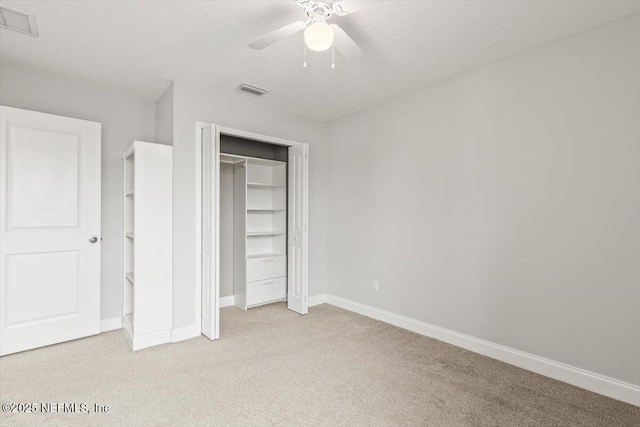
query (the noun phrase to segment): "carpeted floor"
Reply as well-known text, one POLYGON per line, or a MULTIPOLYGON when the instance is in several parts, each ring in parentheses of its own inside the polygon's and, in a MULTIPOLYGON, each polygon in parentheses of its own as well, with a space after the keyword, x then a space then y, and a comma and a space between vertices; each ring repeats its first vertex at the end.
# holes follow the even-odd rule
POLYGON ((121 330, 0 358, 0 401, 20 403, 87 403, 91 411, 94 404, 111 405, 110 413, 0 414, 1 426, 50 426, 73 425, 98 426, 216 426, 220 425, 285 426, 323 425, 328 426, 624 426, 639 425, 640 409, 446 344, 326 304, 310 309, 309 315, 303 317, 286 310, 285 304, 273 304, 244 312, 234 307, 222 309, 221 341, 211 342, 203 337, 134 352, 129 351, 121 330))

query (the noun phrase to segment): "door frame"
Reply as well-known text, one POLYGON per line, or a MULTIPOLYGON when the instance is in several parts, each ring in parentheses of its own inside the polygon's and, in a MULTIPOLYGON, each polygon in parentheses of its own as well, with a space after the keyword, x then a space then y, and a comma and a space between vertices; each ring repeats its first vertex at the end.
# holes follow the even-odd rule
MULTIPOLYGON (((303 212, 305 228, 304 267, 302 274, 302 292, 304 303, 304 313, 306 314, 308 306, 308 203, 309 196, 308 161, 308 144, 301 142, 274 137, 198 121, 195 125, 196 129, 195 147, 196 203, 196 318, 198 328, 202 334, 202 307, 203 303, 202 262, 202 241, 203 237, 202 218, 202 191, 203 131, 211 125, 214 136, 214 142, 217 154, 219 154, 219 139, 221 134, 281 146, 301 148, 305 154, 305 163, 307 167, 305 171, 303 190, 303 212)), ((215 308, 216 324, 215 339, 219 339, 219 321, 218 317, 219 307, 219 263, 220 253, 216 249, 216 299, 217 303, 215 308)), ((215 245, 219 249, 219 219, 220 215, 219 194, 214 195, 216 224, 215 245)), ((292 204, 290 200, 291 194, 287 191, 288 206, 286 214, 291 215, 292 204)), ((291 236, 291 221, 287 221, 287 234, 291 236)), ((218 166, 217 170, 216 188, 219 184, 220 170, 218 166)), ((291 174, 288 174, 288 189, 290 186, 291 174)), ((287 250, 289 247, 289 238, 287 238, 287 250)))

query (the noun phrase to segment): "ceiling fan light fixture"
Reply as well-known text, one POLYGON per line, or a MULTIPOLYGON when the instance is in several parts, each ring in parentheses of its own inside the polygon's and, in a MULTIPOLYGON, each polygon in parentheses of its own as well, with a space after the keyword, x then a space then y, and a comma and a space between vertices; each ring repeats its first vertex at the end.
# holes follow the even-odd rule
POLYGON ((308 48, 315 51, 324 51, 328 49, 332 46, 334 39, 334 30, 324 21, 316 21, 305 29, 304 34, 305 43, 308 48))

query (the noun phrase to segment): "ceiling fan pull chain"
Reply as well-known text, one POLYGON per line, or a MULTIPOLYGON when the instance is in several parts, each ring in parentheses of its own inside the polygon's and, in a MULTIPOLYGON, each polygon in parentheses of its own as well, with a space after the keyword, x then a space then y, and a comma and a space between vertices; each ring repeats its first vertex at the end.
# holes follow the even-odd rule
POLYGON ((303 67, 305 68, 307 67, 306 56, 306 43, 303 38, 303 59, 303 67))
POLYGON ((331 68, 334 69, 335 69, 335 44, 332 44, 332 63, 331 68))

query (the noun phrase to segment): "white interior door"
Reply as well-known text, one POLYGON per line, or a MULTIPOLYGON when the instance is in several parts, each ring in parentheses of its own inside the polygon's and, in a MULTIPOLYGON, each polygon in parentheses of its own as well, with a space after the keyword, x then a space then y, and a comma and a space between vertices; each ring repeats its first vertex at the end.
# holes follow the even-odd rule
POLYGON ((97 123, 13 108, 0 106, 0 354, 3 355, 100 333, 101 134, 101 125, 97 123))
POLYGON ((219 159, 219 131, 217 125, 206 125, 202 131, 202 237, 202 264, 201 268, 202 298, 202 333, 212 340, 219 338, 219 217, 219 181, 218 177, 219 159))
POLYGON ((289 148, 288 177, 288 201, 289 205, 288 244, 288 280, 287 305, 289 309, 301 314, 307 314, 308 310, 307 296, 308 292, 308 163, 308 144, 297 144, 289 148))

